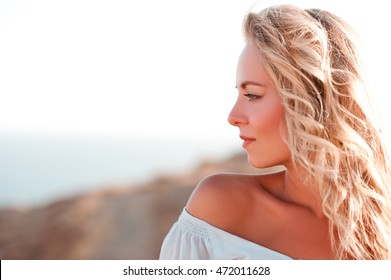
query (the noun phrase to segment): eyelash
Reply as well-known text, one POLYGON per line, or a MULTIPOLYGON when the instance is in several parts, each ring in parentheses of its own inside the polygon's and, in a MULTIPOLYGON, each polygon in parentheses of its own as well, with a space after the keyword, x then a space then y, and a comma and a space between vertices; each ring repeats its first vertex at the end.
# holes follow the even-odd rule
POLYGON ((257 100, 263 97, 261 96, 250 93, 245 94, 243 95, 248 98, 250 102, 253 101, 257 100))

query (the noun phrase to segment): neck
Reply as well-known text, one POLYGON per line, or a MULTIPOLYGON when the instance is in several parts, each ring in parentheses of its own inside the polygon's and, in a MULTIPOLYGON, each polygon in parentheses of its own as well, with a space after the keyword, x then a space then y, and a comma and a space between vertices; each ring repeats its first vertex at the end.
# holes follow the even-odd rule
POLYGON ((322 206, 322 201, 318 191, 314 178, 308 177, 308 175, 303 169, 299 167, 296 169, 293 167, 287 167, 284 180, 283 196, 285 200, 296 204, 306 208, 318 217, 324 217, 322 206))

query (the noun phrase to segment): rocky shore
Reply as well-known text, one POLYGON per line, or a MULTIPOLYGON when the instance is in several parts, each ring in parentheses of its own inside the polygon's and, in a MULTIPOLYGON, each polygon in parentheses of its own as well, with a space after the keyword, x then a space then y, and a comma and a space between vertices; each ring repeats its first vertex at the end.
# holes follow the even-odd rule
POLYGON ((44 206, 32 208, 9 208, 0 210, 0 259, 139 259, 157 259, 162 241, 171 226, 176 220, 191 193, 201 179, 210 174, 221 172, 255 173, 257 171, 250 167, 244 154, 239 154, 219 162, 205 162, 199 165, 194 171, 182 174, 158 177, 142 184, 122 187, 107 187, 107 189, 57 201, 44 206))

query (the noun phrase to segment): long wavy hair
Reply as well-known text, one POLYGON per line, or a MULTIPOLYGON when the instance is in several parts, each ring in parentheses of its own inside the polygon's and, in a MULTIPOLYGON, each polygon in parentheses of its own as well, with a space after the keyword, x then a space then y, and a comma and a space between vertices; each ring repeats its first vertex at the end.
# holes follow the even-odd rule
POLYGON ((322 200, 323 211, 330 221, 330 235, 336 259, 391 259, 390 164, 385 146, 381 138, 381 130, 374 118, 373 109, 357 45, 356 33, 344 20, 329 12, 317 9, 303 9, 288 5, 268 7, 258 13, 251 12, 246 15, 244 22, 244 32, 247 40, 255 43, 269 73, 280 92, 285 112, 286 132, 282 133, 291 151, 292 162, 304 169, 315 182, 322 200))

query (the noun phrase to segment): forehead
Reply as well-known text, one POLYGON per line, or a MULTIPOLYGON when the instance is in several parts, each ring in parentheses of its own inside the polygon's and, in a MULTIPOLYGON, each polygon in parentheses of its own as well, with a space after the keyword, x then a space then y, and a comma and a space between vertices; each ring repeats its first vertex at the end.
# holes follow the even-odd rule
POLYGON ((237 86, 239 87, 242 83, 250 81, 251 82, 255 82, 261 84, 266 84, 264 85, 270 84, 271 80, 270 77, 265 68, 261 57, 254 43, 248 43, 243 50, 239 58, 237 70, 237 86))

